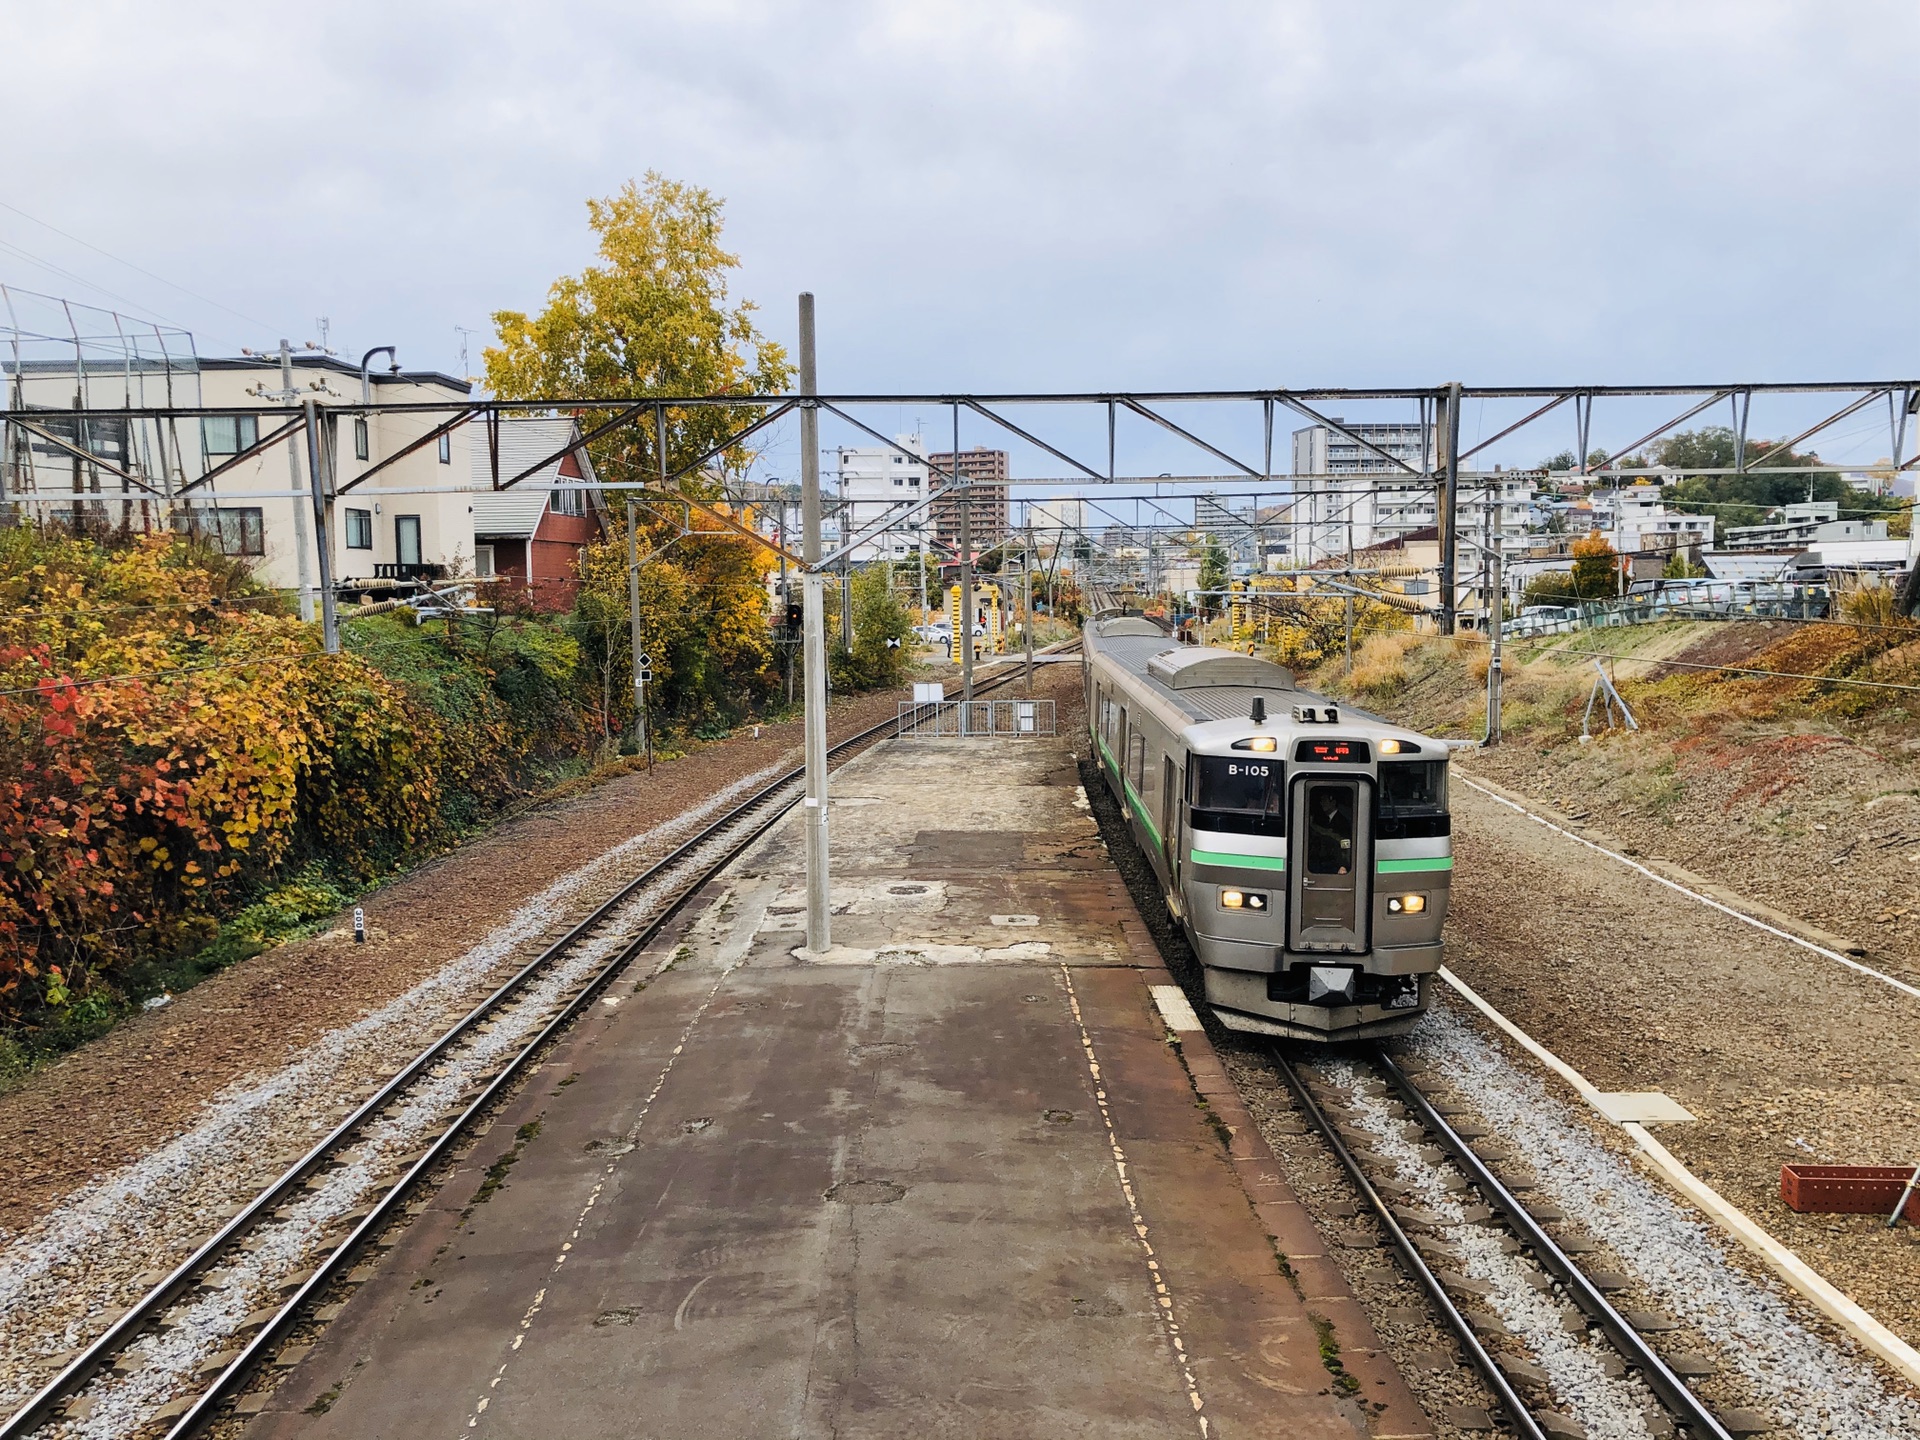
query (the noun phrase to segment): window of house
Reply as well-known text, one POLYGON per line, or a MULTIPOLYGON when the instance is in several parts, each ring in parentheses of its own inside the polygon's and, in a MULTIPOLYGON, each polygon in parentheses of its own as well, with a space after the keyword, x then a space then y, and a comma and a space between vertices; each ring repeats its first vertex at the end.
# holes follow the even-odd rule
POLYGON ((475 544, 475 572, 477 577, 483 579, 495 578, 495 547, 490 544, 475 544))
POLYGON ((451 464, 451 437, 449 433, 440 435, 438 442, 438 460, 440 464, 446 465, 451 464))
POLYGON ((366 418, 360 416, 354 420, 353 429, 355 458, 362 461, 369 459, 370 451, 369 426, 366 418))
POLYGON ((345 546, 349 549, 371 550, 373 546, 372 513, 363 509, 346 508, 345 513, 345 546))
POLYGON ((553 513, 574 516, 584 516, 586 512, 585 499, 585 492, 571 489, 557 489, 551 492, 549 505, 553 513))
POLYGON ((231 556, 264 556, 264 535, 263 510, 259 507, 223 507, 216 510, 218 532, 222 553, 231 556))
POLYGON ((203 448, 208 456, 232 456, 251 448, 257 441, 257 419, 252 416, 208 416, 201 420, 203 448))

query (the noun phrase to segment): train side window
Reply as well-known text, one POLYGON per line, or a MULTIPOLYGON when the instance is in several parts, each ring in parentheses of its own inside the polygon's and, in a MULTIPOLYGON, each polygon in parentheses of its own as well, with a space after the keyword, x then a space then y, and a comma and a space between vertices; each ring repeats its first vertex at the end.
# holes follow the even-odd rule
POLYGON ((1145 796, 1145 770, 1146 738, 1144 734, 1135 731, 1129 735, 1126 773, 1136 792, 1145 796))

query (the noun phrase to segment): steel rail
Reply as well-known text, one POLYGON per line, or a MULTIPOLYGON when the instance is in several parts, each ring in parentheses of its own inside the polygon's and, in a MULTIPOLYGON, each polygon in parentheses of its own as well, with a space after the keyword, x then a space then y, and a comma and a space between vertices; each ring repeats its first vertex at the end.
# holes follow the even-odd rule
POLYGON ((1482 1343, 1473 1328, 1391 1211, 1287 1058, 1276 1045, 1269 1050, 1274 1064, 1309 1120, 1331 1150, 1387 1234, 1412 1275, 1468 1355, 1473 1366, 1511 1416, 1515 1427, 1526 1440, 1547 1440, 1546 1433, 1482 1343))
MULTIPOLYGON (((624 885, 498 987, 366 1099, 137 1302, 0 1425, 0 1440, 20 1440, 48 1423, 52 1408, 80 1392, 116 1355, 130 1346, 156 1317, 176 1303, 215 1262, 417 1080, 419 1076, 649 884, 683 864, 722 832, 746 819, 805 775, 797 765, 712 822, 624 885)), ((583 1008, 723 868, 798 802, 797 794, 776 807, 679 892, 626 944, 573 994, 561 1011, 499 1072, 348 1234, 167 1434, 171 1437, 187 1435, 245 1379, 273 1341, 286 1332, 311 1296, 393 1218, 394 1207, 443 1159, 446 1150, 541 1048, 583 1008)), ((886 737, 898 724, 897 716, 844 738, 828 750, 830 759, 886 737)), ((984 682, 989 689, 1013 682, 1018 672, 984 682)))
POLYGON ((1375 1045, 1370 1058, 1435 1137, 1493 1209, 1498 1210, 1539 1261, 1564 1284, 1579 1308, 1588 1316, 1680 1422, 1712 1440, 1732 1440, 1732 1436, 1702 1400, 1679 1378, 1517 1199, 1384 1050, 1375 1045))

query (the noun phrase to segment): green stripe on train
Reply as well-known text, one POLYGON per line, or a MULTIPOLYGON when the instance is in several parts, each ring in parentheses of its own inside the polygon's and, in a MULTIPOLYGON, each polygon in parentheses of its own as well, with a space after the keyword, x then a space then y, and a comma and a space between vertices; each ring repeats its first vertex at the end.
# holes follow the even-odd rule
POLYGON ((1377 862, 1377 871, 1384 874, 1452 870, 1454 863, 1451 856, 1402 859, 1383 859, 1377 862))
POLYGON ((1123 787, 1142 823, 1151 835, 1156 846, 1163 845, 1162 836, 1151 818, 1149 811, 1132 785, 1123 779, 1123 787))
POLYGON ((1257 855, 1194 849, 1190 856, 1192 863, 1283 871, 1287 868, 1285 857, 1257 855))

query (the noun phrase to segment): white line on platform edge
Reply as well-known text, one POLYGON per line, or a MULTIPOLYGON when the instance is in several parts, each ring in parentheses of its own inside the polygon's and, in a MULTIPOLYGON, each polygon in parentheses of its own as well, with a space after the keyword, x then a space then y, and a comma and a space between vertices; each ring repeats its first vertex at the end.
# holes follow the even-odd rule
POLYGON ((1831 949, 1814 943, 1783 929, 1767 923, 1672 880, 1630 858, 1564 828, 1463 774, 1456 777, 1471 788, 1564 837, 1606 856, 1652 880, 1697 902, 1799 947, 1820 955, 1857 972, 1880 981, 1912 997, 1920 999, 1920 989, 1831 949))
POLYGON ((1155 1004, 1168 1030, 1176 1033, 1200 1031, 1204 1028, 1183 991, 1177 985, 1151 985, 1150 990, 1155 1004))
MULTIPOLYGON (((1679 1191, 1766 1263, 1777 1275, 1909 1382, 1920 1385, 1920 1354, 1739 1209, 1694 1174, 1640 1123, 1628 1121, 1619 1123, 1659 1172, 1679 1191)), ((1443 966, 1438 976, 1495 1025, 1574 1088, 1591 1105, 1605 1113, 1598 1100, 1604 1095, 1576 1070, 1544 1047, 1443 966)))

